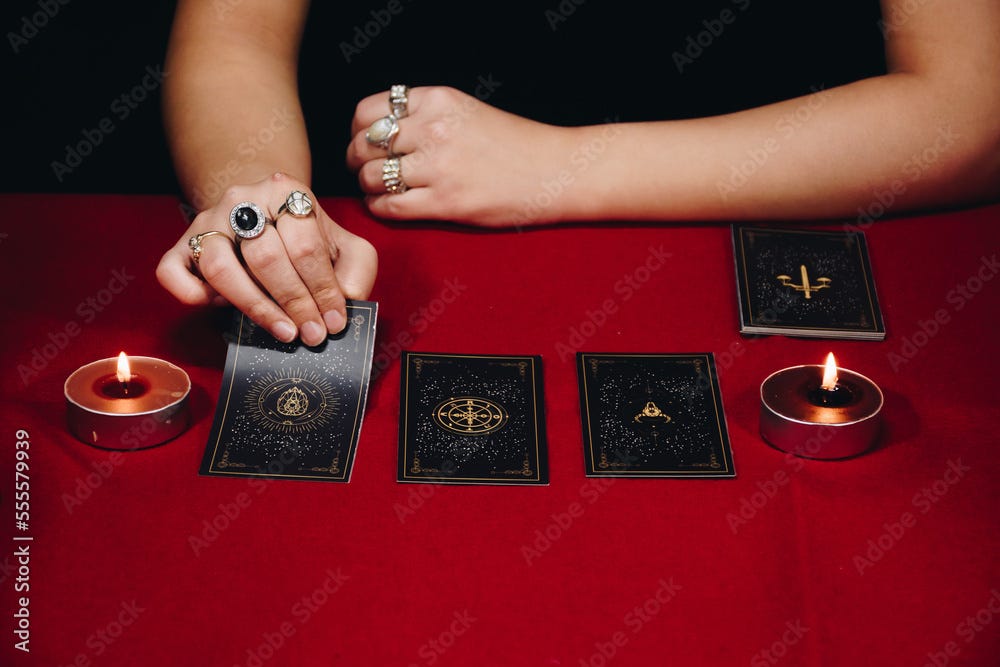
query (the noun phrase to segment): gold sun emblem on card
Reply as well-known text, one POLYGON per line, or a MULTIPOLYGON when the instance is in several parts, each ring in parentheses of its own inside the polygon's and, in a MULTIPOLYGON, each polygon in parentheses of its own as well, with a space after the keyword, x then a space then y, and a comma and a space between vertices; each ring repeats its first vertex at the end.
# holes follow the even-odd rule
POLYGON ((462 435, 481 435, 497 431, 507 423, 508 413, 502 406, 488 399, 477 397, 455 397, 442 402, 434 409, 433 414, 434 421, 442 428, 450 432, 462 435))
POLYGON ((300 433, 316 431, 328 425, 337 412, 341 402, 327 379, 316 373, 297 370, 284 370, 276 373, 269 373, 254 382, 246 397, 248 412, 255 423, 264 429, 289 433, 300 433))

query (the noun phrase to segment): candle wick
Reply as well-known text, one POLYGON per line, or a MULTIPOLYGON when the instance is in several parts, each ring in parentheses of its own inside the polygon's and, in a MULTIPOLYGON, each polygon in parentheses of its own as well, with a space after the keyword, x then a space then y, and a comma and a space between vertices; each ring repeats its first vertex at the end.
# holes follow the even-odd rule
POLYGON ((120 382, 123 393, 127 396, 128 394, 128 382, 124 380, 120 382))

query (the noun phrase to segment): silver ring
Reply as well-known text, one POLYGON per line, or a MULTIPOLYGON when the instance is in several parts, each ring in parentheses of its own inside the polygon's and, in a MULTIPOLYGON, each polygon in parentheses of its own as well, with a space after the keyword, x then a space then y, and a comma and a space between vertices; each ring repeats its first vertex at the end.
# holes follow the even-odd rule
POLYGON ((230 226, 240 240, 256 238, 262 234, 267 223, 272 221, 267 217, 262 209, 254 203, 249 201, 237 203, 232 209, 230 215, 230 226))
POLYGON ((229 237, 223 232, 214 230, 210 230, 190 237, 188 244, 191 251, 193 261, 197 264, 200 260, 201 255, 203 251, 202 240, 213 235, 218 235, 224 237, 229 241, 229 237))
POLYGON ((400 194, 406 191, 408 187, 401 177, 401 169, 400 158, 396 157, 390 157, 385 160, 382 171, 382 179, 386 189, 389 194, 400 194))
POLYGON ((396 117, 390 114, 375 121, 370 125, 366 133, 366 139, 369 144, 382 148, 389 149, 392 141, 399 131, 399 126, 396 117))
POLYGON ((389 96, 389 106, 392 115, 398 119, 408 116, 408 94, 409 90, 407 86, 401 84, 391 85, 389 96))
POLYGON ((313 202, 306 192, 295 190, 288 195, 276 214, 275 219, 279 218, 282 214, 286 212, 297 218, 303 218, 308 216, 312 213, 313 207, 313 202))

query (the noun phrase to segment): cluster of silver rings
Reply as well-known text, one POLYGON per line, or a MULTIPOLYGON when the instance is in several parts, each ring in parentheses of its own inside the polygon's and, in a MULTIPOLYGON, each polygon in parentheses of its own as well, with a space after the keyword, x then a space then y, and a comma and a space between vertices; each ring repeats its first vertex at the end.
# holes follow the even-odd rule
MULTIPOLYGON (((313 203, 308 193, 296 190, 288 195, 273 219, 268 216, 262 208, 252 201, 239 202, 230 211, 229 222, 237 242, 256 238, 262 235, 267 224, 274 224, 279 217, 286 213, 296 218, 306 218, 313 212, 313 203)), ((228 235, 221 231, 211 230, 190 237, 188 243, 193 261, 197 264, 200 260, 203 250, 203 240, 215 234, 229 239, 228 235)))
POLYGON ((383 165, 382 177, 387 193, 392 194, 399 194, 405 192, 408 188, 401 175, 399 154, 395 153, 392 148, 392 144, 399 132, 398 120, 408 115, 408 87, 401 84, 391 85, 389 96, 389 114, 374 121, 369 127, 366 133, 366 139, 369 144, 387 150, 388 155, 383 165))

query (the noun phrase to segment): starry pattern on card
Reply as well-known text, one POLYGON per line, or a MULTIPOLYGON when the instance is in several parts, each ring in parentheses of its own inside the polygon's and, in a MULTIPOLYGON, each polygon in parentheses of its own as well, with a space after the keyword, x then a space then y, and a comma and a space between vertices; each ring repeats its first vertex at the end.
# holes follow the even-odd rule
POLYGON ((240 317, 236 337, 231 341, 217 413, 201 470, 202 474, 349 481, 364 410, 372 358, 377 304, 366 302, 348 302, 348 328, 312 349, 298 343, 282 344, 246 318, 240 317))
POLYGON ((787 333, 795 335, 878 339, 884 337, 884 328, 872 277, 864 235, 859 232, 835 232, 758 228, 737 225, 733 227, 734 246, 743 331, 747 333, 787 333))
POLYGON ((586 467, 587 476, 734 476, 732 458, 711 355, 609 355, 578 353, 586 467))
POLYGON ((541 407, 541 358, 492 355, 441 355, 405 352, 402 364, 398 482, 422 481, 495 484, 547 484, 547 461, 541 407))

